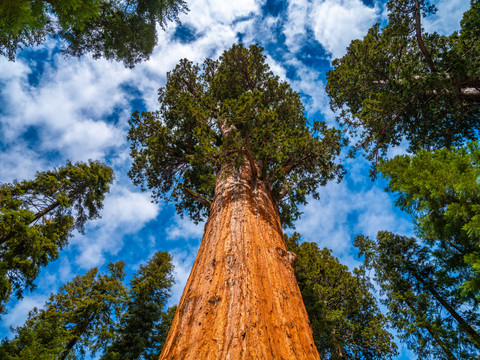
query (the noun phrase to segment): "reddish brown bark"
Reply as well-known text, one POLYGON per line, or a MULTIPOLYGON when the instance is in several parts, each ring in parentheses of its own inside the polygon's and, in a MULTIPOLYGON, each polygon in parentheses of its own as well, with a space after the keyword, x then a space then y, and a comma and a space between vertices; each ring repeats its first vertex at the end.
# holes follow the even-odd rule
POLYGON ((221 177, 216 186, 214 198, 201 245, 160 358, 171 360, 208 359, 217 360, 226 359, 233 360, 246 359, 279 360, 320 359, 314 343, 307 315, 293 270, 293 254, 286 251, 277 206, 266 186, 259 180, 252 180, 248 168, 244 167, 242 172, 221 177))

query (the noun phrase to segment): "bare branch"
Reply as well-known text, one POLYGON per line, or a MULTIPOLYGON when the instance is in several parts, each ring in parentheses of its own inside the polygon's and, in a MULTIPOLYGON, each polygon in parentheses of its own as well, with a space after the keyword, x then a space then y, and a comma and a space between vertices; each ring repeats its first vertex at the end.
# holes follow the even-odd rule
POLYGON ((185 195, 186 195, 192 199, 199 202, 210 210, 210 209, 212 202, 211 200, 190 189, 189 189, 184 186, 180 184, 181 189, 185 195))
POLYGON ((426 47, 422 38, 421 27, 421 17, 419 0, 415 0, 415 24, 416 36, 418 44, 427 61, 428 65, 432 73, 437 71, 432 59, 426 47))

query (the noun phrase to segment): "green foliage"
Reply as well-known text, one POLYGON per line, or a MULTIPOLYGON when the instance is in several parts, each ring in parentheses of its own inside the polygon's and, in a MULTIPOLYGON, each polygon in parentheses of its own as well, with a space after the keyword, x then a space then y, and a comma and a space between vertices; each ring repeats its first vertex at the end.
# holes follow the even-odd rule
POLYGON ((279 202, 284 226, 289 226, 299 215, 298 204, 305 204, 307 195, 317 196, 317 187, 342 174, 342 168, 334 162, 340 151, 341 141, 339 132, 319 122, 308 123, 298 94, 271 72, 260 47, 254 44, 247 49, 240 45, 235 45, 216 60, 207 59, 201 66, 184 59, 168 74, 166 86, 159 90, 160 109, 156 112, 141 113, 135 112, 130 121, 131 154, 134 160, 130 175, 134 183, 152 191, 155 199, 174 199, 179 213, 187 212, 195 222, 207 216, 218 174, 248 162, 252 172, 252 180, 265 182, 273 195, 279 202))
POLYGON ((111 168, 98 162, 80 163, 73 164, 69 162, 64 167, 44 172, 39 172, 34 180, 27 180, 0 185, 0 310, 3 311, 5 302, 9 300, 12 293, 19 299, 22 295, 23 291, 34 287, 33 283, 41 268, 58 257, 59 250, 66 246, 73 229, 83 232, 86 220, 98 218, 104 197, 109 190, 109 185, 113 180, 113 172, 111 168))
POLYGON ((115 332, 115 340, 107 349, 101 360, 130 359, 135 360, 139 359, 154 360, 158 359, 170 327, 176 307, 172 307, 166 311, 163 310, 170 295, 169 290, 173 283, 171 256, 166 252, 158 251, 149 261, 146 265, 140 267, 134 278, 130 283, 129 297, 126 305, 126 309, 120 321, 120 325, 115 332))
POLYGON ((14 60, 17 50, 27 46, 40 44, 48 37, 55 37, 61 39, 65 46, 64 53, 76 56, 89 52, 96 58, 102 57, 123 61, 125 66, 132 67, 137 63, 148 58, 152 51, 157 39, 155 26, 159 24, 163 29, 169 21, 178 21, 178 14, 187 11, 186 3, 182 0, 18 0, 5 0, 0 3, 0 54, 7 56, 10 60, 14 60))
POLYGON ((415 0, 392 0, 387 4, 390 11, 388 25, 382 29, 378 24, 371 28, 363 40, 354 40, 348 48, 346 55, 333 61, 333 70, 328 73, 327 91, 331 99, 332 110, 339 111, 338 120, 357 141, 354 149, 364 149, 369 159, 374 160, 385 155, 390 146, 398 145, 406 139, 412 152, 422 148, 437 148, 461 144, 466 140, 473 140, 477 138, 480 127, 479 117, 480 49, 479 29, 480 25, 480 3, 476 0, 471 1, 472 7, 464 16, 460 33, 455 32, 449 36, 421 33, 421 15, 426 16, 436 11, 427 1, 419 1, 417 5, 415 0))
POLYGON ((419 237, 431 247, 436 258, 441 259, 442 267, 442 275, 452 286, 456 286, 460 297, 460 288, 463 296, 480 299, 480 186, 479 182, 480 168, 480 149, 478 143, 471 143, 461 148, 442 149, 432 152, 421 150, 414 156, 398 156, 391 160, 379 163, 378 168, 382 175, 389 180, 388 190, 396 195, 396 204, 412 216, 419 237))
POLYGON ((124 262, 108 264, 109 274, 100 275, 95 268, 63 285, 57 294, 52 294, 42 310, 35 309, 31 311, 25 325, 14 329, 15 337, 11 340, 4 339, 0 346, 0 358, 8 360, 31 359, 51 360, 83 358, 86 353, 94 355, 98 352, 103 353, 102 359, 157 359, 164 343, 176 309, 175 307, 164 310, 173 282, 171 256, 166 252, 158 251, 145 265, 141 266, 130 282, 130 287, 125 286, 122 281, 124 277, 124 262))
POLYGON ((387 330, 387 318, 382 315, 377 307, 375 298, 371 293, 371 286, 363 271, 355 269, 353 274, 333 256, 328 249, 320 250, 316 243, 299 243, 299 236, 296 232, 291 238, 286 237, 287 248, 297 254, 295 272, 312 328, 315 343, 322 358, 331 359, 392 359, 397 353, 397 347, 393 341, 393 337, 387 330))
POLYGON ((16 336, 11 340, 3 340, 0 349, 0 357, 7 360, 34 359, 68 359, 75 358, 74 353, 83 354, 88 349, 94 352, 103 346, 111 340, 116 318, 121 314, 126 293, 122 280, 124 276, 122 261, 114 264, 109 264, 110 274, 99 275, 96 267, 82 276, 77 276, 71 281, 62 286, 57 294, 52 294, 49 300, 41 310, 34 309, 30 313, 27 321, 24 326, 18 327, 14 330, 16 336))
POLYGON ((397 330, 402 340, 422 359, 477 359, 480 347, 480 337, 476 331, 479 325, 477 307, 465 302, 447 287, 438 271, 442 264, 442 259, 435 259, 432 255, 430 247, 421 247, 414 238, 409 238, 384 231, 378 233, 376 242, 364 236, 357 236, 354 245, 360 249, 360 255, 365 255, 364 266, 369 269, 373 269, 375 273, 375 279, 380 286, 385 296, 383 300, 384 304, 388 306, 390 317, 393 325, 397 330))

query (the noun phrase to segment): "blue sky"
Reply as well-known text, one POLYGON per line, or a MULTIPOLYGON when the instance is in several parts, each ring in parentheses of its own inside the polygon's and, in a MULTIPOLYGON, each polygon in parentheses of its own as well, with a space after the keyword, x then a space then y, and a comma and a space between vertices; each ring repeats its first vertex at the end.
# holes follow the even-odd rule
MULTIPOLYGON (((23 300, 11 302, 0 326, 0 334, 8 337, 10 326, 22 325, 29 310, 42 304, 63 283, 95 266, 104 269, 109 262, 124 260, 130 275, 157 250, 168 250, 173 254, 177 280, 170 303, 177 304, 193 263, 203 231, 203 224, 196 225, 174 213, 173 204, 151 204, 150 196, 132 185, 126 174, 130 166, 129 147, 126 137, 129 115, 135 110, 154 110, 158 107, 156 90, 165 83, 166 75, 182 57, 199 63, 208 57, 215 58, 239 40, 245 44, 258 43, 263 46, 272 70, 302 95, 308 118, 326 121, 330 126, 336 126, 334 113, 330 110, 324 87, 331 60, 344 54, 351 40, 362 37, 374 23, 387 21, 383 0, 248 0, 230 2, 223 0, 187 0, 190 12, 181 16, 182 27, 170 23, 165 31, 158 30, 158 43, 150 59, 129 70, 120 63, 92 59, 88 56, 77 58, 62 57, 56 42, 51 40, 38 47, 21 51, 15 63, 0 57, 0 182, 32 178, 36 172, 64 165, 67 159, 73 161, 100 160, 113 167, 116 173, 116 180, 106 200, 101 219, 88 223, 86 235, 76 234, 57 260, 42 270, 35 291, 26 294, 23 300)), ((344 160, 348 174, 340 184, 331 183, 320 190, 321 199, 309 202, 296 226, 304 241, 315 241, 322 247, 328 247, 345 264, 352 268, 359 264, 352 242, 355 235, 361 233, 373 236, 381 229, 404 234, 413 234, 408 218, 394 209, 392 197, 383 191, 385 184, 380 178, 373 182, 368 176, 369 166, 362 157, 344 160)), ((439 10, 435 16, 423 22, 427 30, 448 34, 458 28, 460 19, 470 4, 466 0, 434 0, 439 10)), ((404 350, 401 359, 415 358, 404 350)), ((403 151, 399 148, 392 151, 392 155, 403 151)))

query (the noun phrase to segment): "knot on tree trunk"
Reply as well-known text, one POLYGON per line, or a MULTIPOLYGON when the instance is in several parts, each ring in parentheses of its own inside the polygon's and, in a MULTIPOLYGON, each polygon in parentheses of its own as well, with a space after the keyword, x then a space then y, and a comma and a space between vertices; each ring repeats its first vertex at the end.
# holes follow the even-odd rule
POLYGON ((288 263, 292 268, 294 268, 297 257, 298 256, 294 253, 289 251, 287 251, 279 247, 276 248, 276 249, 278 253, 284 262, 288 263))

